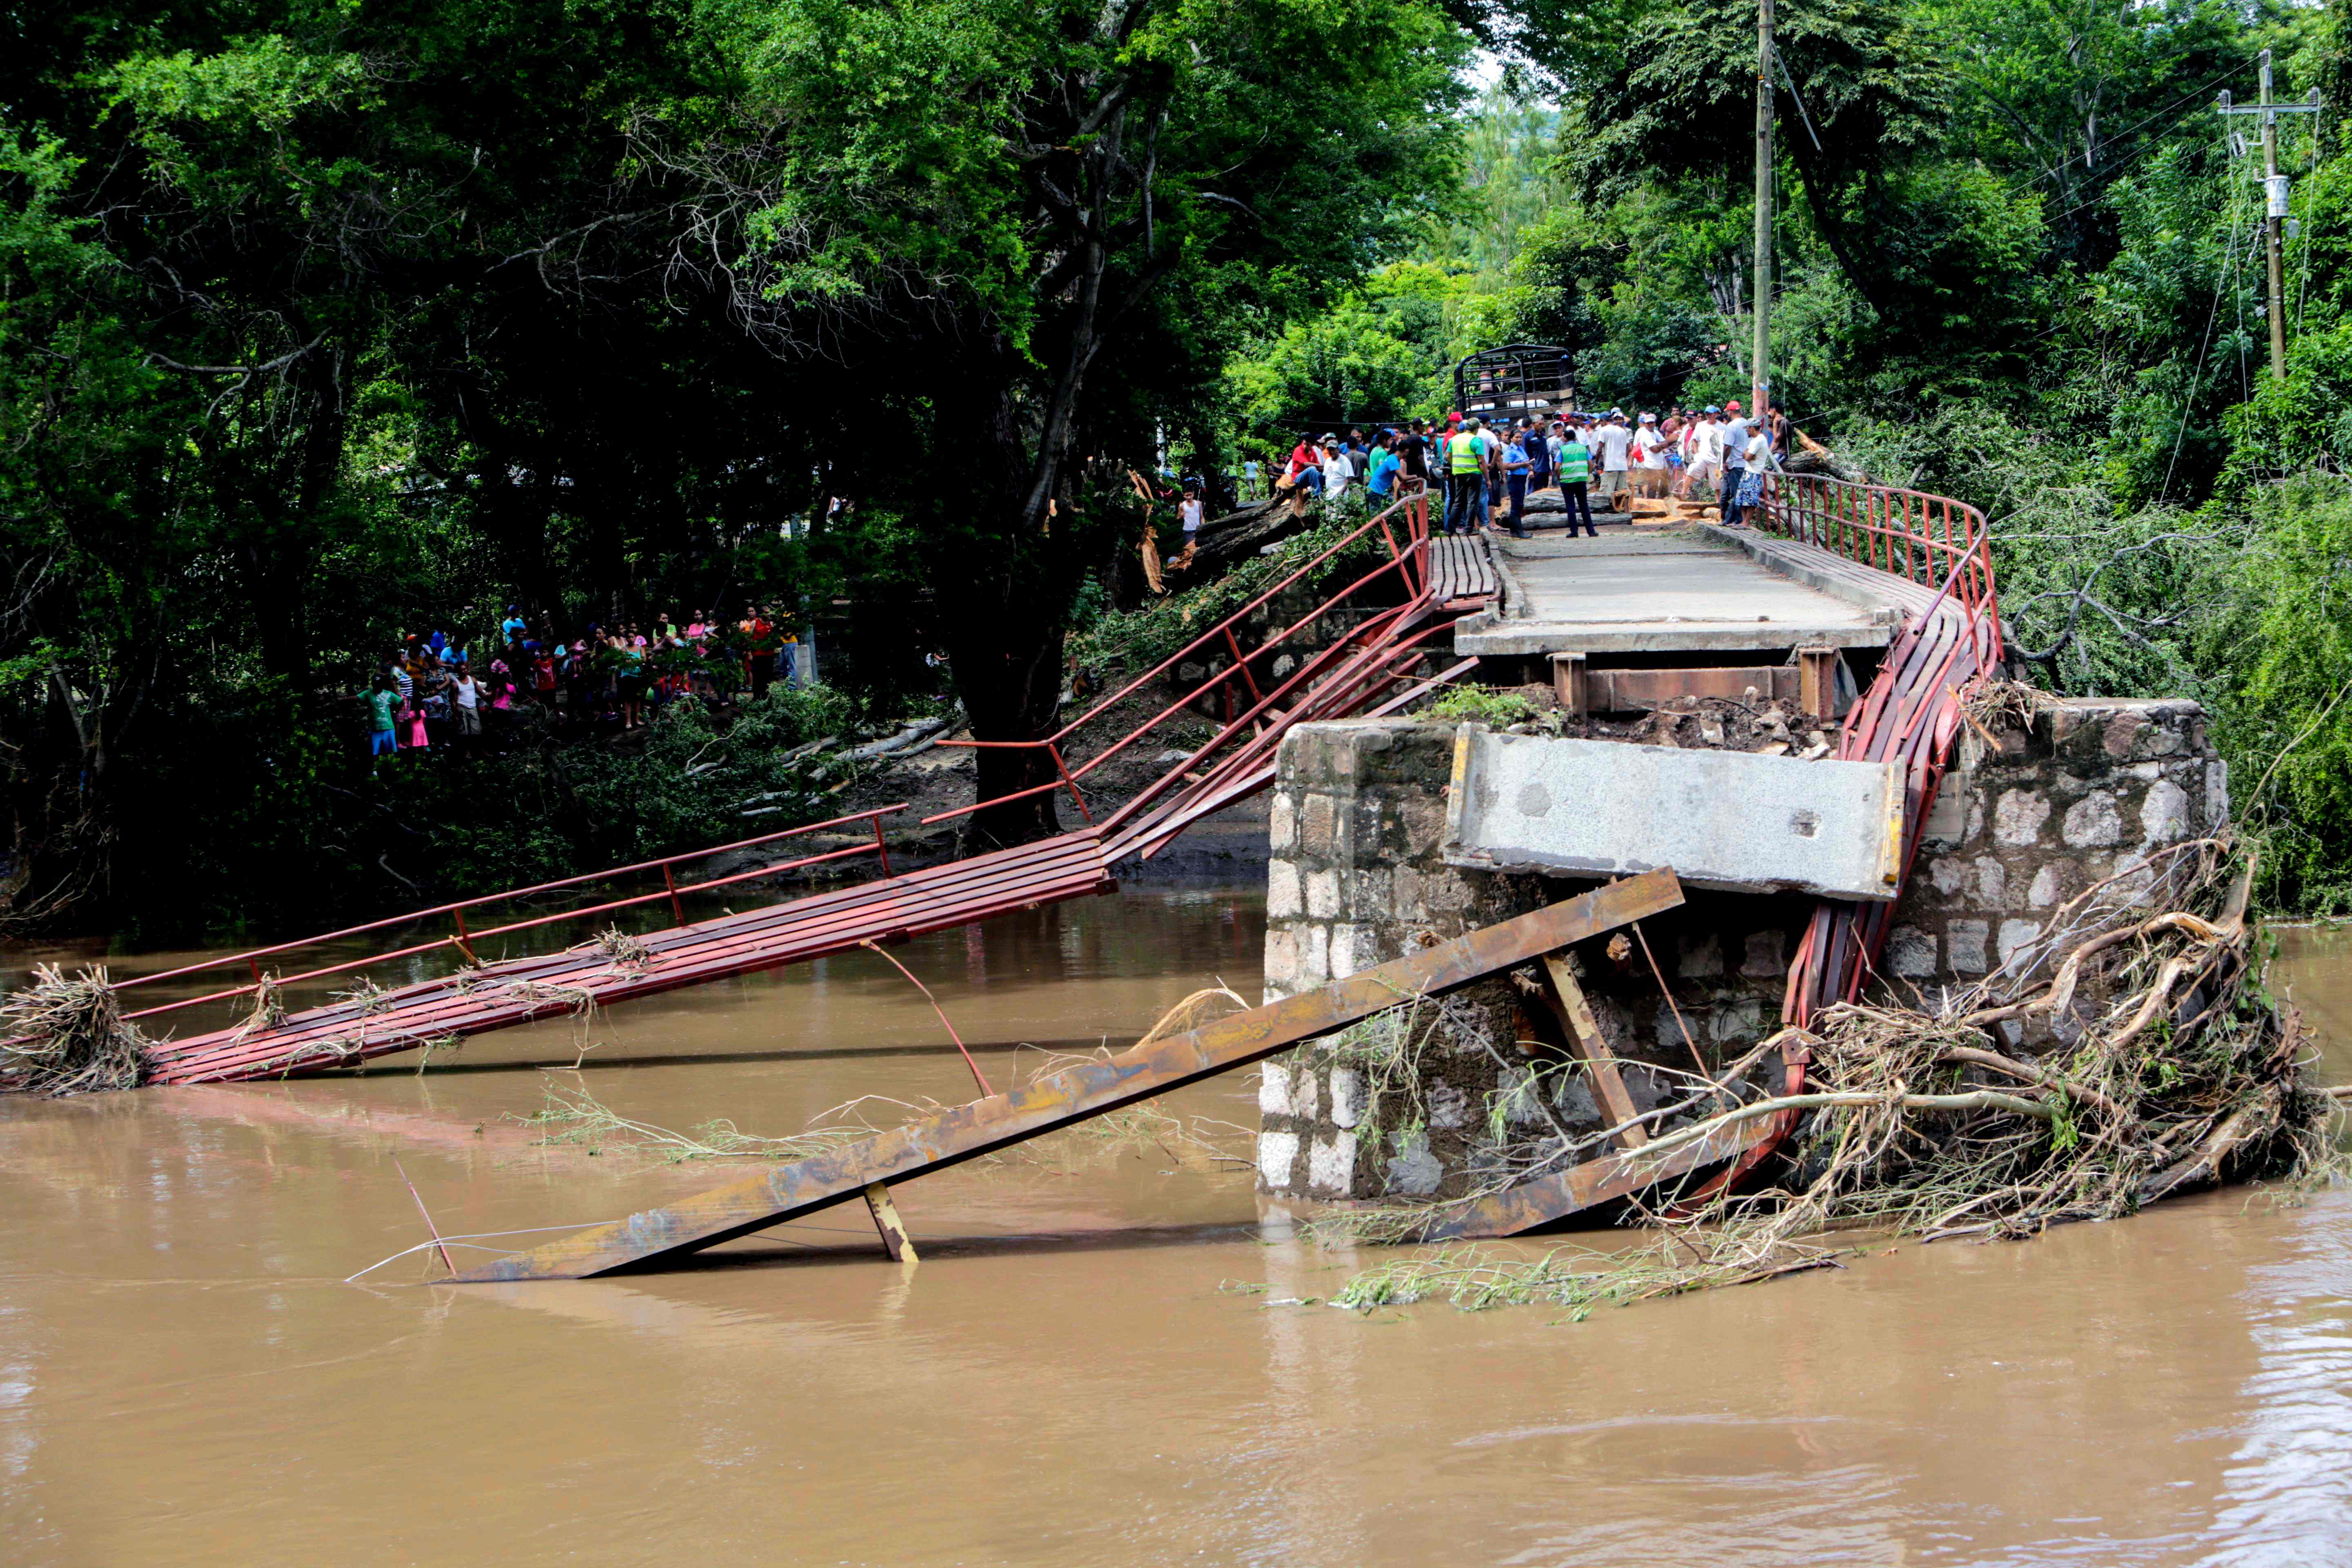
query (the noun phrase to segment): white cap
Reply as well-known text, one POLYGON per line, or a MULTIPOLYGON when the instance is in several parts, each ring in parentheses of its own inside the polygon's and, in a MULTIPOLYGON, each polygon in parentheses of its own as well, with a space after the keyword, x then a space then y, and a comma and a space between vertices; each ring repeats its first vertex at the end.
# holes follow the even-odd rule
POLYGON ((1649 413, 1643 413, 1639 417, 1639 422, 1644 424, 1655 424, 1655 415, 1649 413))

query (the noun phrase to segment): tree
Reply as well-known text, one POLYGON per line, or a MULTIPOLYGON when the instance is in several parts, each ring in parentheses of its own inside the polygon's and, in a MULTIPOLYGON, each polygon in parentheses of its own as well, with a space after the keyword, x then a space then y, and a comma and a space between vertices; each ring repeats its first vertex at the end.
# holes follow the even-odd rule
MULTIPOLYGON (((637 126, 640 163, 671 214, 670 277, 709 289, 748 333, 811 384, 792 412, 803 458, 857 454, 825 469, 825 490, 914 521, 960 693, 979 740, 1022 743, 1050 734, 1059 708, 1066 618, 1081 580, 1105 558, 1118 527, 1118 468, 1152 462, 1154 425, 1213 395, 1224 355, 1249 328, 1321 298, 1393 247, 1444 198, 1463 35, 1439 10, 1410 0, 1127 0, 1124 5, 781 0, 749 10, 728 45, 744 84, 721 111, 683 103, 637 126)), ((1055 830, 1052 763, 1038 749, 998 746, 981 752, 980 796, 1025 795, 980 814, 975 837, 1008 844, 1055 830)))

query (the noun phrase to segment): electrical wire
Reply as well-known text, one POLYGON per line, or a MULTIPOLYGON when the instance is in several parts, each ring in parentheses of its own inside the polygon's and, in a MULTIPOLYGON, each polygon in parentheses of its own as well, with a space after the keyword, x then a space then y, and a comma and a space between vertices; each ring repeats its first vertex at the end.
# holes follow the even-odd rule
MULTIPOLYGON (((2233 185, 2230 195, 2231 230, 2227 251, 2231 268, 2225 273, 2218 267, 2215 289, 2199 355, 2177 428, 2175 444, 2168 464, 2167 473, 2157 500, 2165 500, 2177 468, 2177 464, 2201 383, 2202 370, 2210 348, 2221 292, 2229 278, 2235 275, 2237 245, 2238 193, 2233 185)), ((2226 168, 2231 166, 2227 155, 2227 124, 2223 128, 2226 168)), ((2241 295, 2241 314, 2242 318, 2242 299, 2241 295)))
MULTIPOLYGON (((2172 120, 2164 129, 2170 130, 2170 124, 2185 117, 2194 107, 2193 102, 2254 62, 2246 60, 2107 139, 2110 145, 2130 136, 2155 121, 2170 113, 2172 120), (2173 110, 2185 103, 2191 106, 2174 115, 2173 110)), ((2014 195, 2033 184, 2060 174, 2072 161, 2072 154, 2063 163, 2029 176, 2011 186, 2006 195, 2014 195)), ((2119 170, 2162 143, 2154 141, 2119 163, 2112 162, 2101 167, 2100 174, 2119 170)), ((1990 98, 1990 90, 1972 81, 1968 83, 1990 98)))

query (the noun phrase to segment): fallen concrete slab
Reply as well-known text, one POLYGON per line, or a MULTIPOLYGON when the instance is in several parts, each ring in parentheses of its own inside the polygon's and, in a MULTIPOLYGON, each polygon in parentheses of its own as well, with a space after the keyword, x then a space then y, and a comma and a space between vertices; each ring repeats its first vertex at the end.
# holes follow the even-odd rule
POLYGON ((1845 899, 1887 900, 1899 891, 1905 784, 1899 765, 1517 735, 1465 723, 1457 738, 1443 849, 1448 864, 1485 869, 1615 877, 1671 865, 1686 885, 1729 891, 1788 891, 1845 899))

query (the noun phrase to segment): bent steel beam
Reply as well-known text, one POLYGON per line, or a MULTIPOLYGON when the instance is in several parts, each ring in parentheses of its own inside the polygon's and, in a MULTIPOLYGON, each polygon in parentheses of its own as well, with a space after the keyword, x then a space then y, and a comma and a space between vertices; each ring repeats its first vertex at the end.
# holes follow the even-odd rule
POLYGON ((465 1282, 579 1278, 655 1265, 856 1198, 876 1183, 897 1184, 1255 1061, 1417 996, 1447 991, 1608 930, 1682 904, 1682 891, 1672 871, 1661 868, 1444 942, 1317 990, 1045 1077, 1019 1089, 942 1111, 836 1151, 708 1190, 671 1207, 646 1211, 466 1272, 465 1282))

